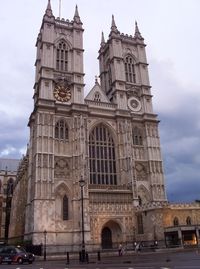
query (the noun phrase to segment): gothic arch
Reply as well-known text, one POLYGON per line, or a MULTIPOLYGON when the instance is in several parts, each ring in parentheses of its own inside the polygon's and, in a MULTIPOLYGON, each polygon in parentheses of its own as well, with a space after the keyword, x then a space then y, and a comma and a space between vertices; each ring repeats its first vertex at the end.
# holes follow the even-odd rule
POLYGON ((192 223, 191 217, 189 215, 186 219, 186 225, 191 225, 192 223))
POLYGON ((140 185, 138 188, 138 196, 140 200, 141 205, 146 204, 149 202, 150 202, 150 194, 146 187, 144 185, 140 185))
POLYGON ((117 162, 115 142, 112 133, 108 127, 104 123, 100 122, 100 123, 95 125, 89 132, 89 166, 90 180, 90 184, 113 185, 118 185, 117 170, 117 162))
POLYGON ((135 59, 132 55, 128 54, 127 54, 124 59, 125 76, 127 84, 128 83, 136 83, 136 64, 135 59))
POLYGON ((111 134, 115 144, 116 142, 117 144, 117 138, 116 131, 107 121, 103 120, 97 120, 94 122, 93 123, 89 128, 88 137, 89 140, 89 136, 91 132, 92 132, 95 127, 96 127, 100 124, 104 125, 107 129, 108 127, 108 129, 111 134))
POLYGON ((60 38, 60 37, 54 40, 54 47, 56 48, 60 42, 63 42, 61 41, 65 42, 70 50, 73 48, 72 44, 67 38, 63 37, 60 38))
POLYGON ((100 92, 97 90, 94 92, 93 100, 97 102, 101 102, 102 97, 100 92))
POLYGON ((55 204, 56 220, 61 220, 59 221, 65 220, 63 221, 71 219, 72 215, 72 211, 71 196, 71 192, 67 185, 66 186, 65 182, 60 182, 55 189, 55 204), (67 209, 66 207, 67 205, 67 209))
POLYGON ((115 220, 109 220, 103 224, 101 230, 101 242, 102 248, 106 249, 107 248, 116 248, 119 244, 119 243, 123 242, 123 230, 121 225, 122 224, 115 220))
POLYGON ((127 56, 132 57, 135 63, 136 64, 137 64, 138 60, 136 56, 129 50, 128 50, 124 53, 123 54, 123 58, 124 60, 127 56))
POLYGON ((67 121, 64 118, 60 118, 56 120, 55 124, 54 135, 55 139, 57 139, 67 141, 69 140, 69 126, 67 121))
POLYGON ((132 131, 133 145, 136 145, 143 146, 143 137, 144 137, 143 133, 142 128, 140 128, 137 126, 133 126, 132 131))
POLYGON ((55 194, 59 194, 66 193, 69 195, 71 192, 70 193, 70 188, 68 186, 64 181, 60 181, 55 188, 55 194))
POLYGON ((178 226, 179 225, 179 221, 178 217, 174 217, 173 222, 173 226, 178 226))
POLYGON ((54 41, 54 67, 57 71, 66 72, 70 72, 72 69, 72 61, 73 63, 72 56, 72 44, 64 37, 60 38, 59 38, 54 41))

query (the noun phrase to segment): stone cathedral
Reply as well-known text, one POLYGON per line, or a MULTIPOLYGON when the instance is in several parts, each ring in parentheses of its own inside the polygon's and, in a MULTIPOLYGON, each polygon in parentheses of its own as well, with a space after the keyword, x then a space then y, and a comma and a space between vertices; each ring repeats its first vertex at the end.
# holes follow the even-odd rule
POLYGON ((43 233, 46 232, 48 245, 55 246, 69 246, 73 250, 78 250, 81 244, 82 223, 81 212, 81 193, 80 180, 84 181, 83 192, 83 216, 86 247, 90 249, 105 248, 116 248, 121 241, 128 244, 138 240, 164 240, 162 207, 169 207, 166 196, 158 127, 159 121, 153 109, 151 88, 149 79, 144 40, 136 22, 134 36, 120 33, 112 15, 110 34, 106 40, 103 33, 98 54, 99 66, 99 75, 95 80, 94 85, 85 98, 84 69, 83 25, 76 6, 73 21, 53 17, 51 4, 49 0, 36 42, 37 52, 35 64, 36 69, 33 99, 34 99, 34 109, 29 119, 30 139, 26 158, 26 169, 22 170, 21 183, 16 186, 12 204, 16 204, 19 200, 21 184, 27 197, 23 207, 18 213, 16 207, 12 211, 12 217, 16 219, 21 216, 19 232, 15 231, 18 224, 10 227, 10 238, 22 234, 25 240, 31 240, 34 245, 43 243, 43 233), (153 214, 155 207, 157 213, 153 214))
POLYGON ((25 234, 31 237, 34 243, 40 244, 44 229, 48 234, 48 243, 53 244, 79 244, 81 235, 80 190, 79 181, 82 177, 85 182, 84 191, 84 219, 86 240, 89 244, 110 246, 125 241, 131 241, 136 226, 135 213, 135 207, 139 204, 156 201, 166 201, 157 117, 153 112, 151 88, 148 75, 148 65, 146 57, 144 40, 136 24, 134 36, 125 35, 120 33, 112 16, 111 30, 107 41, 102 37, 99 52, 99 72, 100 84, 96 78, 94 86, 84 99, 83 26, 76 6, 73 21, 56 19, 53 14, 49 0, 37 40, 36 72, 34 90, 34 108, 29 120, 30 134, 28 183, 25 234))

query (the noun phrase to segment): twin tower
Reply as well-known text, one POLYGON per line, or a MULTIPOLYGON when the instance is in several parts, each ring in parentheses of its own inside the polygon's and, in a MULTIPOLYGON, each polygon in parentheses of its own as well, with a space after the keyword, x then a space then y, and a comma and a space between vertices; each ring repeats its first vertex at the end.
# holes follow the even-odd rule
POLYGON ((151 88, 149 81, 148 70, 144 41, 136 23, 134 36, 121 34, 117 27, 113 16, 109 35, 107 40, 102 36, 98 57, 99 61, 99 78, 85 98, 84 94, 83 25, 76 6, 73 21, 61 19, 54 17, 49 0, 42 22, 36 45, 37 53, 35 65, 36 69, 34 92, 34 109, 29 119, 30 137, 28 152, 27 185, 27 191, 24 226, 24 238, 35 244, 44 243, 44 230, 46 234, 47 245, 51 246, 52 250, 57 246, 66 250, 79 250, 82 240, 82 233, 84 228, 85 241, 87 249, 114 248, 121 242, 128 244, 139 238, 144 240, 153 236, 145 233, 142 228, 144 220, 138 210, 145 205, 158 202, 166 202, 166 197, 157 116, 153 110, 151 88))

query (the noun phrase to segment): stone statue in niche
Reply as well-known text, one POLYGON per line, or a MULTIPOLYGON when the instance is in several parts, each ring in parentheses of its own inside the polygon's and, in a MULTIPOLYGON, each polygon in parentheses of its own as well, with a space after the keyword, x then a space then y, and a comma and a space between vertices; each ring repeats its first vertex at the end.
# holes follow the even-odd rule
POLYGON ((55 159, 54 170, 54 176, 57 178, 69 177, 70 173, 70 171, 68 162, 67 158, 56 157, 55 159))

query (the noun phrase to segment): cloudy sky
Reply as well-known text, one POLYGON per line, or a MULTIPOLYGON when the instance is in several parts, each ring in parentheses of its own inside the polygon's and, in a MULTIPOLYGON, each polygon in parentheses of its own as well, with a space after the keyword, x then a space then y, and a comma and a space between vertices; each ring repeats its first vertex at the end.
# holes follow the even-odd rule
MULTIPOLYGON (((79 13, 84 26, 85 72, 86 94, 93 86, 95 77, 98 73, 98 64, 97 57, 102 32, 103 30, 106 40, 110 31, 112 13, 115 17, 115 21, 119 31, 128 35, 134 34, 134 25, 136 20, 147 45, 147 54, 149 65, 150 80, 152 87, 154 110, 159 115, 160 123, 160 133, 168 200, 186 202, 200 199, 200 81, 199 75, 200 49, 200 25, 199 20, 200 0, 126 0, 122 1, 110 0, 62 0, 61 17, 72 20, 76 4, 78 5, 79 13)), ((43 15, 47 5, 47 0, 9 0, 1 1, 0 18, 0 58, 1 62, 0 69, 0 158, 20 158, 25 151, 28 140, 29 132, 27 125, 28 118, 33 108, 33 103, 32 99, 34 79, 35 43, 43 15)), ((59 17, 59 0, 51 0, 54 16, 59 17)))

